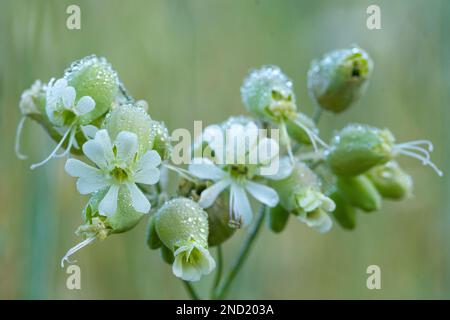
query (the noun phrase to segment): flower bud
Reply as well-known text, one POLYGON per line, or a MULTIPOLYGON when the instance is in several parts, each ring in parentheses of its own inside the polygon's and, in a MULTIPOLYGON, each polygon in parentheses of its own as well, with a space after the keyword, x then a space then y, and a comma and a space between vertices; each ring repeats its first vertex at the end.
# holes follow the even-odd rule
POLYGON ((353 230, 356 226, 356 211, 354 207, 347 201, 344 198, 339 192, 334 192, 330 197, 335 203, 337 208, 333 211, 333 215, 336 220, 344 229, 353 230))
POLYGON ((337 113, 343 112, 360 99, 366 90, 373 68, 373 62, 367 53, 359 47, 352 47, 348 49, 336 50, 326 54, 321 60, 312 62, 311 66, 308 72, 308 88, 310 95, 315 102, 323 109, 337 113))
POLYGON ((269 213, 267 217, 267 222, 269 227, 273 232, 278 233, 284 230, 287 224, 289 217, 290 213, 284 209, 284 207, 280 205, 278 205, 273 208, 270 208, 269 213))
POLYGON ((91 97, 95 102, 95 108, 87 114, 80 116, 80 124, 89 124, 94 120, 106 113, 112 106, 115 99, 119 92, 119 80, 117 74, 112 68, 105 58, 99 58, 94 55, 91 55, 74 62, 64 73, 64 77, 75 90, 77 99, 86 96, 91 97))
POLYGON ((147 151, 152 149, 155 136, 153 124, 153 121, 147 113, 143 109, 131 104, 125 104, 117 107, 110 111, 106 116, 103 126, 108 132, 111 139, 114 140, 120 132, 125 131, 131 132, 137 135, 138 139, 138 154, 142 155, 147 151))
POLYGON ((366 174, 373 183, 381 195, 385 198, 399 200, 409 196, 412 194, 413 182, 412 177, 405 172, 405 171, 401 169, 397 162, 393 161, 390 161, 385 164, 380 166, 375 167, 366 174))
POLYGON ((286 116, 296 112, 295 97, 292 82, 277 66, 264 66, 259 69, 251 71, 249 75, 245 78, 241 88, 241 95, 244 106, 250 112, 266 120, 272 121, 286 116))
POLYGON ((186 281, 196 281, 200 279, 202 275, 209 274, 215 267, 215 263, 208 250, 208 217, 205 211, 194 201, 184 198, 176 198, 165 203, 157 212, 155 226, 159 237, 163 244, 171 250, 175 258, 172 268, 174 274, 186 281))
POLYGON ((381 196, 371 181, 365 175, 361 175, 356 177, 339 177, 337 181, 337 186, 339 191, 343 196, 350 204, 367 212, 375 211, 381 209, 382 200, 381 196))
POLYGON ((332 140, 330 147, 326 153, 327 162, 336 175, 345 176, 355 176, 363 173, 375 166, 387 162, 392 156, 392 151, 394 144, 394 138, 390 131, 386 129, 383 130, 365 125, 354 124, 350 124, 335 135, 332 140))

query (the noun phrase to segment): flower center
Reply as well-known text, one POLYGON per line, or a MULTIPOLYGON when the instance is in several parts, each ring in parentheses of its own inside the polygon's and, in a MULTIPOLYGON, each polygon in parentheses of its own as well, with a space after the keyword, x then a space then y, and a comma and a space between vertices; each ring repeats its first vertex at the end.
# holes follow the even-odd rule
POLYGON ((61 117, 65 126, 67 126, 73 123, 77 115, 71 110, 67 109, 64 109, 61 114, 61 117))
POLYGON ((110 173, 113 178, 119 182, 123 182, 128 179, 128 173, 123 169, 119 167, 115 167, 110 173))

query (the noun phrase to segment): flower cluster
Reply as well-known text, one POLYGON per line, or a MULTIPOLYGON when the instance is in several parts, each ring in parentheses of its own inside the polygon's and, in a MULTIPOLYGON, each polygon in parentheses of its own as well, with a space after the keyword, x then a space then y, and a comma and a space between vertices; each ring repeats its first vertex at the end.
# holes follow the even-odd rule
POLYGON ((356 228, 356 209, 368 212, 380 210, 383 199, 403 199, 412 195, 412 178, 397 163, 398 156, 403 155, 418 159, 441 175, 443 174, 430 159, 432 144, 424 139, 398 144, 389 130, 361 124, 350 124, 335 133, 328 144, 319 136, 317 124, 322 111, 341 113, 358 102, 366 90, 373 68, 372 60, 365 51, 357 47, 327 53, 322 59, 313 62, 307 76, 308 89, 317 111, 312 119, 299 110, 292 82, 277 66, 265 66, 251 71, 244 80, 240 90, 244 107, 252 115, 232 117, 222 123, 207 126, 192 145, 193 156, 187 167, 177 166, 172 160, 174 147, 165 124, 150 117, 148 104, 144 100, 137 101, 129 95, 116 73, 106 59, 90 56, 73 63, 59 79, 51 79, 47 84, 37 81, 22 94, 19 106, 22 114, 17 133, 16 152, 21 159, 26 158, 20 151, 20 134, 26 119, 32 119, 41 125, 57 145, 44 161, 32 165, 32 170, 55 158, 67 157, 64 170, 75 179, 78 193, 90 196, 83 211, 83 221, 75 232, 84 239, 66 253, 61 262, 70 261, 70 256, 88 244, 131 229, 148 213, 147 242, 150 249, 159 250, 164 261, 170 264, 174 275, 186 281, 196 281, 214 270, 216 263, 209 250, 231 238, 238 230, 263 220, 253 218, 257 207, 267 208, 264 216, 271 231, 282 232, 291 216, 321 233, 329 231, 336 220, 345 229, 356 228), (168 174, 168 170, 175 171, 176 175, 168 174))

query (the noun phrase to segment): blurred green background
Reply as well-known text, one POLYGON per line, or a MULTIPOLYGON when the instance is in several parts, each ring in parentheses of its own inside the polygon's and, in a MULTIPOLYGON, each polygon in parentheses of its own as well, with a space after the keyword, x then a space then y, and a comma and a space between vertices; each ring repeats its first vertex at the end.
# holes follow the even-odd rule
MULTIPOLYGON (((181 283, 156 253, 145 246, 145 221, 129 232, 85 248, 76 257, 82 272, 82 290, 68 290, 65 285, 67 274, 58 264, 65 251, 79 241, 74 232, 81 221, 80 212, 87 198, 76 193, 75 180, 64 173, 62 161, 55 160, 34 171, 29 170, 30 163, 43 159, 54 145, 36 124, 28 125, 23 136, 23 148, 30 157, 27 161, 18 161, 13 152, 15 129, 20 117, 18 106, 19 96, 36 78, 47 82, 52 76, 60 77, 71 61, 93 53, 107 57, 133 96, 149 101, 151 117, 164 120, 170 129, 182 127, 192 130, 194 120, 203 120, 206 125, 243 112, 239 91, 241 81, 249 69, 264 64, 278 64, 293 80, 300 106, 308 115, 313 112, 306 88, 306 73, 311 60, 330 50, 357 43, 370 53, 375 63, 373 78, 366 95, 356 107, 339 116, 325 115, 320 125, 322 136, 328 139, 334 130, 354 121, 389 127, 400 141, 428 138, 435 143, 434 161, 448 174, 442 178, 415 160, 402 159, 401 163, 415 178, 415 198, 402 202, 385 202, 382 211, 368 215, 360 214, 357 229, 351 233, 336 226, 324 236, 292 219, 286 231, 280 235, 263 230, 244 268, 229 293, 232 298, 302 299, 307 298, 343 299, 450 298, 450 216, 449 152, 450 50, 450 2, 442 0, 414 1, 375 1, 381 8, 382 30, 366 29, 366 7, 374 1, 282 1, 255 0, 211 1, 192 0, 150 1, 34 1, 0 0, 0 298, 104 299, 109 298, 168 299, 187 298, 181 283), (382 290, 366 289, 366 268, 371 264, 380 265, 382 273, 382 290), (72 3, 81 7, 81 30, 68 30, 66 9, 72 3)), ((227 262, 235 255, 244 235, 242 231, 225 244, 227 262)), ((196 285, 201 290, 206 290, 213 277, 209 276, 196 285)))

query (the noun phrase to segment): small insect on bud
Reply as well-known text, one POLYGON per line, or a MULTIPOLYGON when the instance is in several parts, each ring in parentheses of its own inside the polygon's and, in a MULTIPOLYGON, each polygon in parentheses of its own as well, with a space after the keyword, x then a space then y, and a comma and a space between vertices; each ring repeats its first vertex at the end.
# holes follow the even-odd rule
POLYGON ((84 223, 77 229, 76 234, 86 239, 70 249, 61 260, 61 266, 64 267, 64 261, 71 263, 69 259, 73 254, 97 239, 102 240, 106 239, 109 235, 121 233, 125 232, 135 227, 145 214, 137 211, 133 208, 130 192, 123 186, 118 193, 117 206, 115 213, 106 215, 100 212, 99 208, 103 200, 108 192, 108 188, 104 188, 92 194, 90 199, 83 212, 83 217, 84 223))
POLYGON ((317 151, 317 144, 327 147, 327 145, 318 137, 317 130, 313 124, 309 123, 304 123, 306 119, 298 114, 292 82, 277 66, 264 66, 259 69, 252 71, 244 80, 241 90, 242 101, 247 110, 267 121, 278 125, 280 129, 280 142, 288 148, 288 152, 292 162, 294 162, 292 153, 290 140, 286 124, 289 123, 290 129, 304 143, 311 144, 317 151))
POLYGON ((392 149, 394 145, 394 138, 389 130, 382 130, 369 126, 356 124, 352 124, 347 126, 334 136, 329 148, 326 153, 327 161, 334 173, 343 176, 355 176, 363 173, 375 166, 387 162, 392 157, 392 149))
POLYGON ((195 202, 186 198, 176 198, 167 202, 157 211, 156 216, 155 227, 159 237, 163 244, 172 251, 175 258, 172 267, 174 275, 188 281, 198 281, 202 276, 210 273, 215 267, 215 262, 208 250, 208 238, 209 230, 207 213, 195 202))
POLYGON ((231 237, 235 232, 236 228, 230 226, 229 201, 229 192, 225 192, 216 199, 213 205, 205 210, 208 214, 209 230, 208 244, 210 247, 220 245, 231 237))
POLYGON ((373 62, 367 53, 359 47, 350 47, 352 48, 333 51, 324 55, 322 59, 313 61, 308 72, 308 88, 310 95, 317 105, 326 110, 336 113, 343 112, 360 99, 366 90, 373 68, 373 62))
POLYGON ((399 155, 403 155, 417 159, 421 161, 423 165, 428 165, 440 176, 444 175, 431 160, 430 153, 433 149, 432 143, 427 140, 417 140, 403 143, 395 144, 395 139, 392 133, 387 129, 380 129, 366 125, 356 124, 350 124, 336 134, 333 138, 329 148, 326 152, 327 162, 336 175, 345 176, 354 176, 362 174, 374 167, 385 163, 399 155), (422 145, 428 146, 428 150, 421 146, 422 145))
POLYGON ((377 166, 371 169, 367 174, 369 178, 373 183, 381 195, 385 198, 396 200, 400 200, 404 198, 412 195, 413 181, 411 176, 401 169, 397 162, 393 161, 390 161, 383 165, 377 166))
POLYGON ((133 104, 125 104, 117 107, 112 110, 106 115, 103 127, 108 131, 110 138, 114 140, 120 132, 125 131, 134 133, 138 139, 138 155, 144 154, 147 151, 152 149, 155 136, 153 132, 153 121, 147 112, 143 109, 133 104))
POLYGON ((330 197, 335 203, 337 208, 333 211, 333 215, 336 220, 344 229, 353 230, 356 226, 356 211, 354 207, 347 201, 344 198, 339 192, 334 192, 330 197))
POLYGON ((343 196, 350 204, 367 212, 370 212, 378 210, 381 208, 382 200, 381 196, 371 181, 365 175, 361 175, 356 177, 339 177, 337 180, 337 187, 339 191, 343 196))
POLYGON ((270 184, 279 194, 281 206, 286 210, 296 215, 301 221, 305 222, 308 226, 313 227, 320 232, 326 232, 331 228, 332 224, 327 212, 332 212, 335 207, 334 202, 329 198, 323 194, 320 187, 321 183, 319 178, 305 163, 297 162, 290 176, 284 179, 270 182, 270 184))

